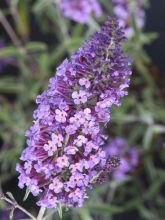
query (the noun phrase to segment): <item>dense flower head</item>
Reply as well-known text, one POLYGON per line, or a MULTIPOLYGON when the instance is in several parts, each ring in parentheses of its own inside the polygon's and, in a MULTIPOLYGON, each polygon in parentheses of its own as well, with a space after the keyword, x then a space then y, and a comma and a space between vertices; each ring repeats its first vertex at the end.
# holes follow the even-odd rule
POLYGON ((128 144, 127 140, 121 137, 117 137, 115 138, 110 140, 108 144, 105 149, 107 157, 110 155, 112 156, 112 155, 120 157, 120 164, 118 168, 114 170, 113 170, 112 174, 113 178, 119 180, 123 180, 126 176, 126 174, 133 172, 139 163, 139 152, 137 148, 135 147, 130 147, 128 144))
POLYGON ((77 52, 72 55, 70 61, 66 60, 57 68, 56 75, 50 79, 48 90, 39 95, 36 100, 38 107, 34 112, 34 124, 26 133, 28 146, 23 152, 21 158, 23 165, 17 164, 17 171, 20 172, 19 183, 20 188, 27 186, 34 195, 40 195, 40 199, 37 205, 51 208, 60 203, 70 206, 82 206, 85 198, 87 198, 86 190, 92 188, 95 182, 101 182, 119 160, 109 157, 107 158, 102 148, 106 137, 103 132, 103 125, 105 125, 110 121, 109 112, 112 105, 120 106, 120 98, 128 94, 124 89, 129 86, 130 62, 128 56, 124 55, 121 50, 121 42, 125 40, 124 34, 115 20, 108 17, 106 21, 102 27, 100 32, 96 32, 77 52))
POLYGON ((62 0, 59 2, 59 6, 61 11, 64 16, 68 17, 73 20, 80 23, 88 23, 91 15, 93 14, 97 17, 100 17, 102 13, 102 11, 100 5, 97 1, 98 0, 62 0))
POLYGON ((119 23, 125 30, 127 37, 131 37, 133 34, 134 33, 132 21, 132 17, 134 17, 135 22, 138 28, 141 29, 143 28, 145 20, 145 14, 144 10, 143 1, 141 0, 112 0, 114 7, 113 9, 114 13, 118 19, 119 23))

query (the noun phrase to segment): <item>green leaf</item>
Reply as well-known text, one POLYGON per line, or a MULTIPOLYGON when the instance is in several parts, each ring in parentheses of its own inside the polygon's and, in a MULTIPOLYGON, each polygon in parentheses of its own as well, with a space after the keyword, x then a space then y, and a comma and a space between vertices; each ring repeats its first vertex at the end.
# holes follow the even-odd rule
POLYGON ((16 57, 20 56, 20 50, 17 50, 19 49, 13 46, 7 46, 9 47, 1 48, 0 51, 0 58, 11 57, 16 57))
POLYGON ((58 47, 54 48, 54 50, 52 52, 50 58, 49 56, 50 62, 50 64, 53 65, 57 64, 58 65, 59 64, 59 60, 61 60, 65 53, 65 49, 67 49, 63 46, 65 45, 59 45, 58 47))
POLYGON ((64 42, 64 44, 65 48, 69 48, 73 50, 76 50, 79 46, 82 41, 82 38, 75 38, 67 40, 64 42))
POLYGON ((161 190, 161 186, 162 186, 164 182, 164 178, 160 179, 162 178, 159 178, 154 182, 153 183, 148 190, 148 195, 147 193, 148 198, 155 198, 153 197, 157 195, 156 194, 160 191, 158 190, 161 190))
POLYGON ((7 93, 12 93, 10 92, 15 93, 22 93, 20 92, 24 91, 24 85, 18 82, 17 83, 15 79, 11 77, 12 78, 1 78, 0 83, 0 92, 7 93))
POLYGON ((11 3, 11 7, 12 7, 16 8, 19 2, 19 0, 12 0, 11 3))
POLYGON ((153 127, 153 131, 156 133, 160 134, 161 133, 165 133, 165 126, 159 125, 154 125, 153 127))
POLYGON ((41 53, 39 57, 38 58, 38 64, 40 71, 40 76, 42 77, 49 76, 50 72, 50 55, 51 57, 50 53, 48 56, 48 53, 41 53))
POLYGON ((87 208, 91 210, 91 212, 100 212, 98 213, 102 212, 101 213, 103 212, 113 214, 117 213, 121 213, 123 210, 123 208, 121 207, 116 206, 112 205, 104 204, 87 204, 89 205, 84 207, 87 208))
POLYGON ((20 35, 24 38, 28 38, 29 34, 29 11, 30 13, 29 9, 29 5, 30 7, 29 1, 19 0, 20 1, 16 4, 18 5, 13 5, 13 7, 17 14, 17 19, 15 19, 16 27, 16 29, 19 34, 20 35))
POLYGON ((153 157, 147 157, 144 162, 146 169, 147 174, 151 182, 152 182, 156 179, 154 178, 157 178, 157 173, 155 168, 154 165, 152 158, 153 157))
POLYGON ((81 220, 92 220, 92 217, 90 215, 90 210, 88 210, 88 209, 83 207, 83 209, 82 207, 79 211, 79 214, 81 218, 81 220))
POLYGON ((73 30, 71 34, 72 34, 72 38, 77 38, 83 35, 84 28, 85 27, 80 24, 77 24, 73 30))
POLYGON ((34 4, 32 9, 34 13, 39 13, 44 9, 45 9, 46 6, 50 4, 50 1, 46 0, 39 0, 34 4))
POLYGON ((26 45, 25 47, 28 53, 31 53, 39 51, 43 51, 47 50, 47 45, 45 43, 41 42, 31 42, 27 44, 26 45))
POLYGON ((158 34, 156 33, 141 33, 139 37, 140 37, 140 42, 143 44, 149 44, 157 38, 158 38, 158 34))
POLYGON ((153 126, 149 126, 146 130, 145 134, 144 132, 143 143, 144 149, 146 150, 150 149, 153 136, 153 126))
MULTIPOLYGON (((2 197, 0 194, 0 209, 4 209, 5 207, 5 202, 1 199, 2 197)), ((2 184, 2 179, 1 182, 2 184)))
POLYGON ((127 201, 125 205, 123 205, 123 211, 130 210, 134 208, 135 208, 142 203, 142 198, 140 198, 136 196, 137 197, 135 197, 132 199, 128 201, 127 201))
POLYGON ((155 220, 156 218, 151 211, 152 210, 149 210, 143 206, 139 206, 137 207, 142 217, 149 220, 155 220))

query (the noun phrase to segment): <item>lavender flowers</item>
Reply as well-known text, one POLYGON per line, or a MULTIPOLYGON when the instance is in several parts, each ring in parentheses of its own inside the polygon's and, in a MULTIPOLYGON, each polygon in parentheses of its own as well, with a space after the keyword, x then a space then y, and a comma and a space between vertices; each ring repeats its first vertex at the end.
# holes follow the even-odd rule
POLYGON ((34 112, 34 124, 26 133, 28 146, 23 152, 21 158, 23 165, 17 164, 17 170, 20 174, 19 179, 19 188, 27 186, 34 196, 40 195, 40 199, 37 204, 43 206, 50 208, 56 207, 57 203, 61 203, 70 206, 82 206, 85 198, 87 198, 86 190, 92 188, 95 182, 101 182, 110 171, 114 165, 114 158, 107 158, 101 146, 103 145, 105 136, 101 127, 110 121, 109 111, 112 105, 120 106, 120 98, 128 94, 124 89, 129 86, 129 81, 128 76, 131 75, 129 58, 122 53, 121 48, 121 42, 125 40, 124 34, 115 20, 108 18, 100 32, 95 33, 75 54, 73 54, 70 61, 66 60, 57 68, 56 76, 50 79, 48 90, 42 93, 36 100, 38 107, 34 112))
POLYGON ((59 6, 61 11, 64 16, 68 17, 73 20, 79 23, 88 23, 91 15, 93 14, 97 17, 100 17, 102 13, 101 7, 97 1, 97 0, 62 0, 59 2, 59 6))
POLYGON ((142 0, 112 0, 112 2, 114 6, 114 13, 118 19, 119 23, 124 29, 127 36, 127 37, 131 37, 133 35, 134 31, 132 26, 133 26, 132 22, 132 18, 134 18, 136 24, 139 29, 142 29, 144 25, 145 17, 144 9, 143 8, 143 4, 142 0))
POLYGON ((118 137, 115 138, 110 140, 109 144, 107 145, 105 149, 107 157, 110 155, 115 155, 120 157, 120 167, 119 165, 118 169, 114 170, 112 173, 113 178, 119 180, 123 180, 126 176, 126 174, 133 172, 134 168, 135 169, 139 162, 139 153, 138 149, 134 147, 130 148, 127 142, 124 138, 118 137))

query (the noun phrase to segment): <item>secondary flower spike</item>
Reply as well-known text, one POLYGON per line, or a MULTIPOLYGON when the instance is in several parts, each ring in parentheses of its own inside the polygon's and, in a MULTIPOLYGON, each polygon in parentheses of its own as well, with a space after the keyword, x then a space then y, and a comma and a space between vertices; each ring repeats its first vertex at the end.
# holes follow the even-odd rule
POLYGON ((142 29, 145 23, 145 14, 144 7, 145 5, 143 1, 141 0, 112 0, 113 6, 114 4, 114 8, 113 10, 119 22, 119 23, 124 29, 127 37, 132 37, 132 36, 134 33, 133 26, 133 22, 132 18, 134 18, 134 22, 135 22, 138 29, 142 29))
POLYGON ((126 177, 128 173, 132 173, 138 165, 139 164, 140 154, 138 148, 134 147, 129 147, 127 140, 121 137, 118 137, 111 139, 105 148, 104 148, 106 152, 107 158, 109 155, 113 156, 111 155, 119 156, 120 158, 120 166, 115 170, 111 173, 113 178, 118 180, 122 180, 126 177))
POLYGON ((75 21, 75 22, 82 23, 88 23, 90 18, 93 14, 97 17, 99 17, 102 15, 102 11, 100 5, 97 1, 97 0, 61 0, 59 3, 59 7, 61 12, 64 16, 69 18, 75 21))
POLYGON ((82 206, 85 198, 87 198, 86 189, 91 189, 96 182, 102 183, 113 167, 117 166, 119 161, 112 157, 107 158, 101 146, 104 144, 105 137, 102 126, 107 124, 110 120, 109 111, 112 105, 120 106, 120 98, 128 94, 124 89, 129 86, 129 80, 128 76, 131 74, 129 57, 123 54, 121 50, 121 42, 126 41, 124 34, 116 21, 108 17, 100 32, 96 32, 88 41, 85 41, 83 47, 80 47, 78 51, 72 55, 70 61, 66 60, 57 68, 56 75, 50 79, 48 90, 42 93, 36 100, 38 107, 34 112, 34 124, 26 133, 28 146, 23 152, 21 158, 23 165, 17 164, 17 170, 20 174, 19 179, 19 188, 27 186, 34 196, 39 195, 40 198, 37 204, 43 206, 50 208, 56 207, 57 203, 61 203, 70 206, 82 206))

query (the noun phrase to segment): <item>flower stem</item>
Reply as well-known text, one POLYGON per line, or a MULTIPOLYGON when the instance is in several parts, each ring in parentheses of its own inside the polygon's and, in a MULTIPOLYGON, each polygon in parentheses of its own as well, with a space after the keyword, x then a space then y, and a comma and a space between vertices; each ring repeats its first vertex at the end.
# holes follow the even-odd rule
POLYGON ((43 220, 44 212, 45 214, 46 208, 45 207, 41 207, 39 213, 37 217, 37 220, 43 220))
POLYGON ((14 31, 12 27, 10 25, 5 16, 4 16, 2 11, 0 9, 0 22, 3 26, 6 31, 11 39, 14 45, 19 48, 21 45, 21 43, 14 31))
POLYGON ((14 206, 15 210, 16 208, 22 211, 23 212, 33 220, 36 220, 36 218, 30 213, 25 209, 19 205, 19 204, 14 201, 11 200, 7 198, 2 196, 1 199, 4 200, 10 204, 12 204, 14 206))

